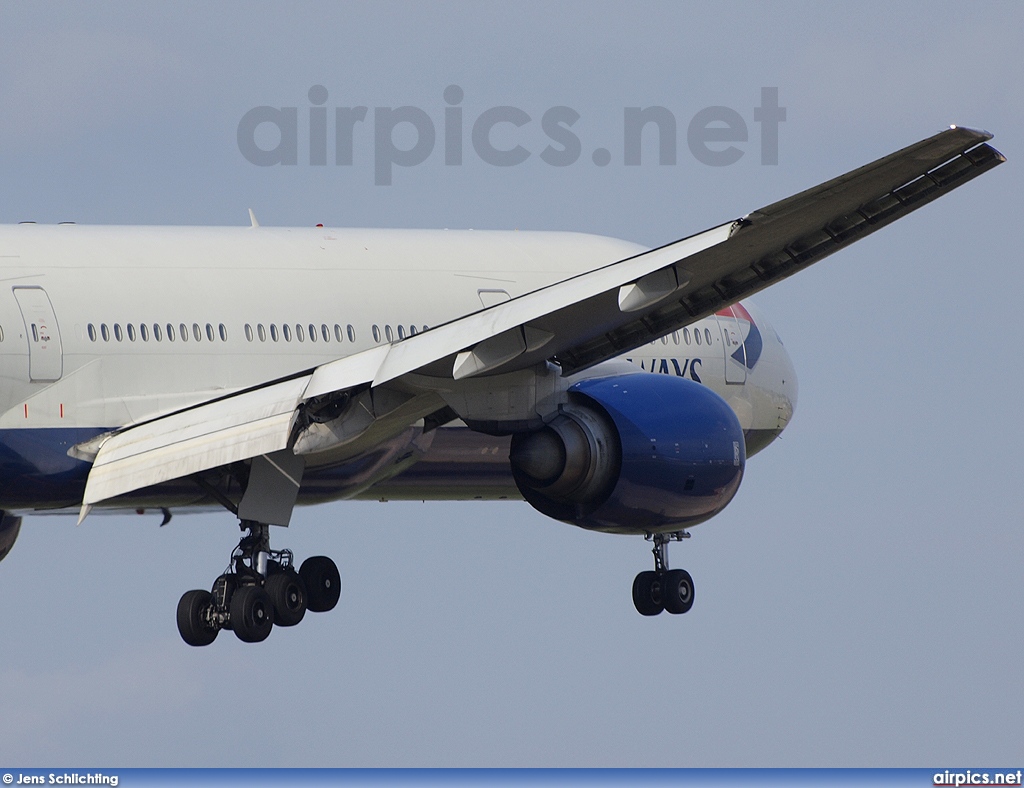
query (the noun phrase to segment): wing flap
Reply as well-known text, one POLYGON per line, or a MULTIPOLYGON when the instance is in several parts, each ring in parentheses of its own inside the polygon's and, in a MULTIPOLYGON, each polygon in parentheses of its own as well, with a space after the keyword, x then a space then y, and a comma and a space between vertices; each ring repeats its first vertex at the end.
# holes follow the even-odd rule
POLYGON ((294 413, 312 376, 301 377, 252 390, 144 423, 114 434, 101 445, 89 475, 83 500, 84 507, 136 490, 256 456, 287 448, 294 413))

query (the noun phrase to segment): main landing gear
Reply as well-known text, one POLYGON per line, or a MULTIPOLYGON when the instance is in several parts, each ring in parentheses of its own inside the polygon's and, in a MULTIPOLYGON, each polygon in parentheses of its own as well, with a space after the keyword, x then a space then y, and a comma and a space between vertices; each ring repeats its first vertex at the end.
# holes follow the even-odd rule
POLYGON ((664 610, 675 615, 689 612, 694 600, 694 588, 692 579, 689 573, 682 569, 670 570, 668 566, 668 557, 667 546, 670 541, 679 541, 689 537, 689 533, 681 531, 664 534, 647 534, 645 539, 654 543, 653 551, 656 569, 639 573, 634 580, 632 591, 634 605, 640 614, 646 616, 658 615, 664 610))
POLYGON ((302 620, 306 611, 325 612, 334 608, 341 594, 341 579, 335 562, 325 556, 308 557, 296 571, 290 550, 270 550, 269 525, 243 520, 239 526, 247 532, 232 553, 229 569, 214 581, 212 591, 192 590, 182 596, 177 609, 177 623, 180 635, 188 645, 203 646, 212 643, 221 629, 231 629, 243 642, 258 642, 266 639, 274 626, 294 626, 302 620))

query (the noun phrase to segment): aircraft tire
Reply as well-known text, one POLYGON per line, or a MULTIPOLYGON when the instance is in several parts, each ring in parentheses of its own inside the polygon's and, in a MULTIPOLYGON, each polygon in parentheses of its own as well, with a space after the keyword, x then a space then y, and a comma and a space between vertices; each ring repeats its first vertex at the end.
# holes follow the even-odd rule
POLYGON ((654 616, 660 614, 664 608, 662 601, 661 586, 661 580, 655 571, 646 571, 638 574, 633 583, 632 594, 635 607, 640 614, 646 616, 654 616))
POLYGON ((274 607, 274 613, 273 620, 275 625, 289 627, 298 624, 303 618, 307 609, 308 601, 305 585, 297 572, 293 569, 289 569, 270 576, 264 587, 274 607))
POLYGON ((261 642, 268 637, 273 627, 274 619, 274 608, 269 596, 264 589, 258 586, 244 586, 235 590, 230 603, 230 615, 236 636, 244 642, 261 642))
POLYGON ((332 610, 336 605, 340 597, 342 588, 340 574, 334 561, 327 556, 314 556, 306 559, 302 564, 299 571, 299 575, 305 586, 307 594, 307 609, 314 612, 326 612, 332 610))
POLYGON ((686 570, 676 569, 665 573, 662 579, 662 597, 665 610, 672 614, 682 614, 688 612, 692 607, 694 600, 694 586, 691 576, 686 570))
POLYGON ((211 594, 204 590, 194 590, 186 592, 181 598, 177 608, 177 624, 180 635, 186 644, 197 647, 209 645, 217 636, 219 630, 208 625, 203 614, 210 605, 212 600, 211 594))

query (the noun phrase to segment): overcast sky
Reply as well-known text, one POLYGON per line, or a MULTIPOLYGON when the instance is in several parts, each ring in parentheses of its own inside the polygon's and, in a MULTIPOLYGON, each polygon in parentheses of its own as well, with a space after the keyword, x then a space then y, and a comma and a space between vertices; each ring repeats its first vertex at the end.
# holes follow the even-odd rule
MULTIPOLYGON (((205 650, 181 644, 173 615, 182 591, 207 585, 225 565, 238 533, 231 515, 178 516, 162 530, 159 515, 28 519, 0 572, 0 760, 9 765, 224 766, 1020 766, 1024 736, 1024 560, 1021 402, 1024 379, 1016 345, 1024 280, 1020 241, 1024 150, 1024 5, 945 3, 422 3, 304 4, 0 4, 0 221, 246 225, 250 206, 264 225, 559 229, 607 234, 655 246, 739 216, 958 123, 990 130, 1009 163, 758 297, 794 359, 801 387, 796 417, 780 442, 753 459, 735 502, 670 554, 694 575, 697 602, 689 615, 644 619, 632 609, 630 582, 652 559, 643 539, 589 533, 545 518, 524 503, 342 503, 301 510, 274 544, 335 557, 345 582, 339 608, 248 647, 226 632, 205 650), (418 166, 392 167, 392 184, 380 186, 374 108, 418 106, 436 129, 436 142, 418 166), (258 106, 297 107, 297 165, 256 166, 238 148, 238 123, 258 106), (748 130, 737 161, 725 167, 702 163, 686 143, 690 120, 707 107, 729 107, 748 130), (353 164, 336 166, 332 132, 326 167, 309 164, 311 87, 327 108, 368 106, 352 137, 353 164), (652 136, 637 167, 624 164, 624 108, 664 106, 677 122, 676 163, 659 164, 652 136), (470 128, 482 112, 516 106, 531 122, 494 130, 496 147, 524 146, 530 156, 516 167, 490 165, 473 148, 470 128), (566 167, 547 163, 541 118, 553 106, 575 110, 580 156, 566 167), (445 88, 462 88, 463 165, 445 165, 445 88), (778 165, 762 163, 760 107, 763 87, 779 89, 778 165)), ((394 135, 403 148, 416 141, 408 126, 394 135)))

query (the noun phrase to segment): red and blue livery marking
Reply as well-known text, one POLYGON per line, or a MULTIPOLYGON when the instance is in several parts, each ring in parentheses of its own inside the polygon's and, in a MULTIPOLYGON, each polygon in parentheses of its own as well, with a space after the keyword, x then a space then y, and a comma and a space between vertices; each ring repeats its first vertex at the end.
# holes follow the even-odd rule
POLYGON ((751 315, 741 303, 737 303, 716 313, 717 316, 725 318, 735 318, 738 326, 742 332, 744 323, 746 324, 745 336, 741 336, 741 344, 731 356, 734 360, 743 365, 749 370, 753 370, 759 359, 763 349, 763 340, 760 332, 751 315))

